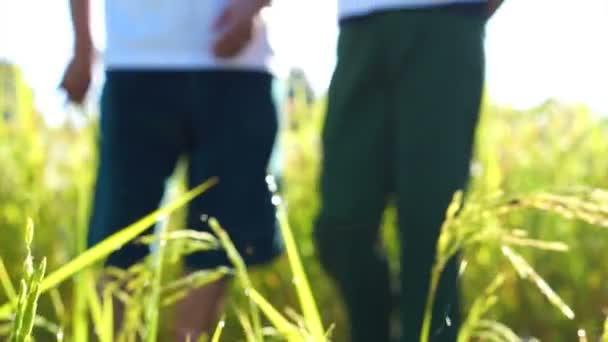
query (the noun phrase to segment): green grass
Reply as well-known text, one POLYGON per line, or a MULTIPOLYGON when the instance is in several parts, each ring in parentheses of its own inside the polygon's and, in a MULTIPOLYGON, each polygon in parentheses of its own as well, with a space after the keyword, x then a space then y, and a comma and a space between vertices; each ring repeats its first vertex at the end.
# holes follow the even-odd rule
MULTIPOLYGON (((312 223, 319 204, 316 189, 319 159, 319 133, 325 105, 322 100, 310 107, 297 98, 288 127, 280 136, 285 158, 281 194, 286 209, 279 212, 288 255, 263 269, 247 270, 235 252, 231 255, 235 268, 200 271, 181 279, 179 259, 186 253, 212 248, 231 248, 229 238, 218 230, 220 238, 185 230, 183 205, 206 189, 211 182, 190 192, 180 191, 176 201, 92 249, 83 250, 95 166, 96 122, 79 130, 68 126, 48 129, 32 112, 10 123, 0 121, 0 336, 23 339, 32 334, 36 341, 86 341, 93 331, 105 341, 129 341, 136 336, 167 341, 174 303, 192 288, 231 274, 235 278, 226 315, 211 338, 224 341, 258 340, 318 341, 347 339, 346 316, 336 291, 319 266, 311 239, 312 223), (169 218, 166 233, 143 238, 139 242, 162 245, 158 259, 151 258, 128 271, 104 270, 111 282, 99 299, 93 280, 102 273, 97 264, 114 249, 136 237, 144 228, 162 217, 169 218), (116 337, 112 335, 113 296, 129 304, 124 331, 116 337), (37 228, 28 250, 29 235, 24 228, 30 216, 37 228), (46 271, 41 268, 43 258, 47 260, 46 271)), ((608 125, 584 108, 549 102, 533 110, 522 112, 486 104, 480 125, 470 186, 466 193, 456 196, 452 207, 447 211, 432 281, 436 280, 447 260, 462 250, 462 281, 466 315, 459 342, 474 340, 515 341, 521 336, 534 336, 544 341, 573 341, 584 331, 588 341, 607 340, 608 326, 606 316, 608 265, 602 261, 608 259, 608 194, 600 189, 608 189, 608 125)), ((388 209, 383 230, 393 270, 399 268, 393 210, 388 209)), ((184 176, 178 171, 175 176, 178 181, 184 176)))
POLYGON ((14 306, 14 316, 12 324, 12 328, 8 337, 9 342, 28 342, 32 341, 32 333, 37 313, 38 300, 41 292, 41 284, 45 274, 46 268, 46 261, 45 257, 35 270, 34 261, 31 252, 31 246, 34 234, 34 223, 29 219, 25 232, 27 255, 24 264, 24 271, 25 277, 21 281, 20 292, 16 303, 14 306))

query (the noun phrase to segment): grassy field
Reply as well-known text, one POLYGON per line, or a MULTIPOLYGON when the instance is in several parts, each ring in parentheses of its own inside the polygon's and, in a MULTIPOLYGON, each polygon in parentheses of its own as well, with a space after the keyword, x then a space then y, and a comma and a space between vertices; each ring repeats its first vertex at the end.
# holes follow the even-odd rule
MULTIPOLYGON (((544 341, 598 341, 604 332, 608 310, 608 204, 608 166, 608 125, 584 108, 549 102, 525 113, 486 103, 479 129, 470 187, 463 198, 456 195, 444 226, 434 275, 438 274, 445 259, 462 249, 463 253, 463 285, 467 318, 460 340, 510 341, 532 336, 544 341)), ((128 283, 132 291, 124 295, 132 304, 123 336, 111 336, 106 318, 112 315, 106 298, 95 298, 92 279, 99 271, 99 261, 110 251, 136 234, 142 223, 134 225, 121 236, 75 260, 83 251, 95 166, 96 121, 80 129, 68 125, 49 129, 28 106, 9 120, 0 121, 0 304, 14 302, 19 310, 0 310, 0 340, 12 334, 20 341, 25 341, 31 327, 36 341, 85 341, 93 330, 108 341, 144 336, 148 341, 161 340, 171 328, 171 302, 191 286, 211 279, 226 270, 209 271, 184 280, 175 279, 180 267, 176 261, 185 250, 231 245, 206 236, 178 232, 184 217, 182 206, 190 196, 181 185, 182 171, 177 169, 170 204, 174 210, 167 220, 167 242, 160 259, 152 259, 128 272, 109 271, 118 282, 128 283), (27 232, 28 218, 34 224, 33 235, 27 232)), ((283 159, 280 194, 286 209, 282 227, 294 240, 289 256, 264 269, 247 271, 236 266, 232 298, 221 331, 221 341, 260 340, 262 334, 266 340, 321 341, 330 329, 333 341, 347 340, 345 314, 333 287, 318 265, 310 236, 311 226, 318 204, 316 190, 319 136, 324 104, 321 100, 312 105, 296 100, 280 137, 283 159), (304 269, 311 290, 300 280, 304 269)), ((393 211, 387 210, 384 232, 393 268, 399 270, 393 211)), ((163 216, 147 218, 150 223, 163 216)))

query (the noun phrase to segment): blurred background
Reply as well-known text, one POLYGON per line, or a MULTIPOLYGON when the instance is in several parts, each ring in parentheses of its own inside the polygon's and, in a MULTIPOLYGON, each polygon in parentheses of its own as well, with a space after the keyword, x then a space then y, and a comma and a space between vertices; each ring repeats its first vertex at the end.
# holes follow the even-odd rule
MULTIPOLYGON (((608 2, 604 0, 508 0, 487 26, 487 76, 486 95, 478 137, 470 192, 481 196, 499 192, 516 195, 539 191, 556 192, 583 187, 608 189, 608 2)), ((24 255, 23 230, 27 217, 32 217, 37 225, 34 254, 48 256, 52 270, 78 254, 87 220, 95 167, 96 104, 103 82, 103 53, 98 61, 95 84, 83 110, 67 105, 65 95, 58 91, 59 82, 72 50, 68 1, 0 0, 0 255, 14 282, 19 279, 24 255)), ((318 139, 325 106, 325 96, 334 64, 337 33, 335 0, 278 0, 264 14, 269 20, 277 73, 276 96, 281 111, 283 127, 272 168, 283 184, 282 193, 290 209, 289 215, 325 324, 336 323, 335 337, 338 342, 346 339, 344 312, 333 288, 317 264, 309 234, 318 203, 315 189, 318 159, 318 139)), ((522 337, 533 336, 545 341, 574 341, 583 333, 593 342, 601 335, 608 310, 608 228, 536 210, 524 210, 508 217, 503 223, 536 238, 565 242, 570 251, 563 253, 523 248, 519 251, 573 311, 576 316, 568 318, 529 282, 522 280, 500 251, 500 244, 488 242, 466 250, 463 286, 468 308, 499 273, 506 279, 497 293, 497 302, 487 313, 489 319, 503 322, 522 337)), ((257 286, 277 308, 298 306, 285 259, 254 274, 257 286)), ((103 0, 93 0, 93 29, 97 47, 103 51, 103 0)), ((385 230, 394 268, 398 270, 392 213, 388 209, 385 230)), ((42 297, 42 311, 69 328, 70 319, 59 314, 48 297, 42 297)), ((70 283, 57 289, 70 309, 70 283)), ((239 336, 239 330, 228 327, 227 336, 239 336)), ((0 303, 7 297, 0 290, 0 303)))

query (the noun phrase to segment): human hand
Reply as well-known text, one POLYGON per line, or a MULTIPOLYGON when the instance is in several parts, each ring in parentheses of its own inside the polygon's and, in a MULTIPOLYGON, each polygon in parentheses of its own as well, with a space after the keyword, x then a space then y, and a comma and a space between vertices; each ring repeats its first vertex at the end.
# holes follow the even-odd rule
POLYGON ((93 57, 92 48, 86 48, 77 51, 72 58, 65 71, 60 87, 66 91, 69 100, 76 103, 81 104, 84 100, 90 85, 92 77, 92 73, 93 57))
POLYGON ((213 28, 219 33, 219 37, 213 45, 213 52, 217 57, 226 58, 234 57, 240 53, 252 39, 255 21, 261 9, 268 4, 269 0, 230 0, 229 4, 215 22, 213 28))

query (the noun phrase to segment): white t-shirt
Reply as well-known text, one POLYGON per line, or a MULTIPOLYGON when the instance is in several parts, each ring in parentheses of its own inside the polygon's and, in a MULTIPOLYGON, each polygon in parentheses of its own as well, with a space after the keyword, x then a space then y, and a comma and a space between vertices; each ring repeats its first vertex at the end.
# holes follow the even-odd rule
POLYGON ((253 38, 246 48, 236 57, 228 59, 219 59, 212 54, 212 46, 218 34, 213 30, 213 24, 227 4, 227 0, 105 0, 107 41, 104 59, 107 69, 140 69, 144 68, 161 69, 241 69, 268 70, 271 62, 272 51, 267 38, 265 23, 261 21, 256 25, 253 38))
POLYGON ((344 18, 368 14, 376 11, 392 9, 415 8, 420 8, 459 3, 475 3, 484 2, 487 0, 338 0, 338 12, 340 18, 344 18))

